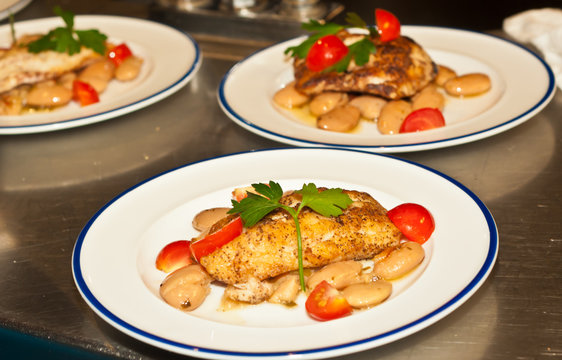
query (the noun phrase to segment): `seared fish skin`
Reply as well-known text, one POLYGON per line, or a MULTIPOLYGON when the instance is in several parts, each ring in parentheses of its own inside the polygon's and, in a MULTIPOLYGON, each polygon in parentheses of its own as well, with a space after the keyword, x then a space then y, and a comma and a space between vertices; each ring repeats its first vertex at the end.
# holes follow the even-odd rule
MULTIPOLYGON (((394 100, 412 96, 431 82, 437 74, 437 67, 425 50, 410 38, 402 36, 394 40, 387 42, 382 42, 377 39, 370 39, 376 45, 376 53, 370 55, 369 62, 361 66, 356 65, 352 60, 346 71, 342 73, 330 72, 313 72, 308 69, 304 59, 295 58, 294 64, 295 88, 302 93, 309 95, 316 95, 327 91, 352 92, 376 95, 389 99, 394 100)), ((348 45, 364 37, 364 35, 352 34, 345 31, 336 34, 348 45)))
POLYGON ((85 65, 88 61, 101 56, 88 48, 82 48, 80 52, 72 55, 51 51, 44 51, 36 54, 28 52, 26 47, 16 44, 6 51, 0 52, 0 93, 8 91, 22 84, 32 84, 38 82, 55 78, 65 73, 79 68, 85 65))
MULTIPOLYGON (((325 217, 307 208, 303 209, 299 216, 303 246, 303 259, 305 268, 319 267, 334 262, 346 260, 370 258, 387 247, 398 245, 402 234, 388 218, 385 209, 367 193, 344 190, 354 202, 339 217, 325 217)), ((200 259, 200 263, 214 279, 230 285, 246 283, 252 278, 263 280, 298 269, 296 228, 293 220, 286 211, 279 209, 269 214, 251 228, 246 228, 242 234, 216 251, 200 259)), ((282 203, 296 208, 300 201, 300 195, 292 192, 281 199, 282 203)))

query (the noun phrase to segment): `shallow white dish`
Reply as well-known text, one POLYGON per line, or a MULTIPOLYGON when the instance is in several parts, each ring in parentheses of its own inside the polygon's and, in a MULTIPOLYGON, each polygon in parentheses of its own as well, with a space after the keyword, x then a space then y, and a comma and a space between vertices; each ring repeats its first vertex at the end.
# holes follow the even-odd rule
POLYGON ((28 5, 31 1, 32 0, 0 0, 0 20, 7 18, 12 14, 16 13, 28 5))
MULTIPOLYGON (((112 16, 84 16, 75 16, 75 28, 80 29, 96 28, 108 36, 108 40, 115 43, 125 42, 131 49, 133 53, 144 59, 141 72, 135 80, 127 82, 112 81, 104 93, 100 94, 100 102, 82 108, 76 103, 72 103, 62 108, 50 112, 29 114, 18 116, 1 116, 0 121, 0 134, 23 134, 58 130, 86 125, 123 115, 150 105, 167 97, 179 90, 189 82, 199 69, 202 59, 198 44, 187 34, 165 25, 142 19, 112 16)), ((48 18, 36 20, 16 22, 15 27, 18 36, 28 33, 44 33, 63 24, 61 18, 48 18)), ((0 27, 0 46, 8 46, 11 42, 9 25, 0 27)))
POLYGON ((281 110, 273 104, 272 98, 276 91, 293 80, 292 66, 283 53, 286 48, 298 44, 303 38, 293 39, 264 49, 239 62, 224 76, 218 91, 219 104, 225 113, 236 123, 244 128, 261 136, 284 143, 299 146, 324 146, 352 148, 375 152, 396 152, 415 151, 445 147, 470 142, 497 134, 524 122, 544 108, 553 97, 556 87, 552 71, 540 57, 521 46, 494 36, 464 30, 419 26, 404 26, 402 32, 423 46, 436 63, 451 67, 459 74, 474 72, 484 72, 492 78, 492 89, 484 95, 467 99, 457 99, 448 97, 444 112, 447 125, 442 128, 416 133, 389 135, 380 135, 374 123, 362 122, 358 131, 351 133, 340 133, 321 130, 298 119, 290 112, 281 110))
POLYGON ((76 284, 84 299, 99 316, 119 330, 141 341, 166 350, 196 357, 216 359, 264 358, 271 359, 305 359, 333 357, 373 348, 407 336, 436 322, 464 303, 483 283, 493 267, 498 252, 498 236, 495 222, 483 203, 470 191, 452 179, 431 169, 410 162, 372 153, 343 149, 298 148, 266 150, 224 156, 187 165, 153 177, 127 190, 112 200, 94 215, 79 235, 73 253, 72 268, 76 284), (224 312, 217 311, 223 288, 213 286, 212 292, 201 307, 190 313, 184 313, 169 306, 158 296, 158 288, 165 274, 155 269, 155 256, 165 244, 180 239, 188 239, 197 234, 190 224, 192 217, 202 209, 217 206, 229 206, 232 188, 271 180, 279 182, 285 190, 300 188, 303 183, 313 182, 319 186, 339 187, 368 191, 388 209, 405 202, 422 203, 433 213, 436 223, 436 229, 431 239, 425 244, 426 258, 415 273, 395 283, 392 298, 370 310, 357 312, 349 317, 322 323, 309 319, 304 310, 304 297, 299 298, 299 306, 290 309, 272 304, 265 304, 224 312))

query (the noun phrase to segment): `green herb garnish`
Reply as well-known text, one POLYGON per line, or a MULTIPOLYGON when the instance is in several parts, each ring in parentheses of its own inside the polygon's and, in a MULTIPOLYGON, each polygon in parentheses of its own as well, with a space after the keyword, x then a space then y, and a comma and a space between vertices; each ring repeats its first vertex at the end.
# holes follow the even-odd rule
POLYGON ((11 33, 12 42, 13 46, 17 41, 15 33, 15 24, 14 26, 15 21, 13 13, 10 12, 9 17, 9 21, 11 33))
MULTIPOLYGON (((359 67, 368 62, 370 54, 376 53, 376 47, 368 38, 375 38, 379 36, 375 27, 367 25, 365 21, 356 13, 352 12, 347 14, 345 21, 351 26, 357 28, 368 29, 369 36, 348 46, 349 52, 345 57, 335 64, 322 71, 327 72, 345 72, 352 58, 359 67)), ((326 35, 333 35, 346 28, 346 26, 340 25, 333 23, 321 23, 316 20, 311 20, 307 23, 303 23, 301 27, 306 30, 312 33, 308 38, 298 45, 287 48, 283 53, 302 59, 306 58, 308 53, 315 42, 326 35)))
POLYGON ((244 223, 245 228, 253 226, 273 210, 281 208, 288 212, 294 220, 296 227, 298 255, 299 274, 301 289, 305 292, 304 271, 302 249, 302 242, 300 226, 298 216, 304 207, 308 207, 318 213, 324 216, 339 216, 352 202, 349 196, 343 192, 340 188, 327 189, 322 191, 318 190, 315 184, 303 184, 302 190, 295 191, 303 197, 297 209, 284 205, 279 202, 283 195, 283 191, 280 185, 276 182, 270 181, 268 185, 264 184, 251 184, 258 194, 248 192, 248 196, 240 201, 232 200, 233 209, 228 212, 232 214, 239 213, 244 223))
POLYGON ((105 53, 105 41, 108 37, 95 29, 85 30, 74 30, 74 13, 62 10, 58 5, 54 9, 54 13, 62 18, 67 27, 58 27, 52 30, 47 34, 37 40, 31 42, 27 45, 29 52, 38 53, 42 51, 51 50, 62 53, 66 52, 70 55, 80 52, 82 46, 89 48, 102 55, 105 53))

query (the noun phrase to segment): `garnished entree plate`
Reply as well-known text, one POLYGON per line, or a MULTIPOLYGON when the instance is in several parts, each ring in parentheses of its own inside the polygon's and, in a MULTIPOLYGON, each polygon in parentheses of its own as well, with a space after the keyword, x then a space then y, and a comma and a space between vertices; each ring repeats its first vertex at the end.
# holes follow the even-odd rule
POLYGON ((475 73, 484 73, 491 79, 492 88, 482 95, 459 98, 447 95, 443 112, 446 126, 428 131, 384 135, 379 132, 374 122, 361 121, 357 128, 349 132, 326 131, 316 127, 311 119, 295 110, 287 110, 276 105, 272 99, 277 91, 294 80, 292 62, 284 53, 286 49, 302 42, 305 38, 294 39, 268 47, 239 62, 223 78, 218 91, 219 104, 227 115, 237 124, 261 136, 291 145, 324 147, 329 146, 352 148, 375 152, 397 152, 414 151, 445 147, 470 142, 500 133, 520 124, 532 117, 548 104, 555 91, 553 72, 540 57, 523 47, 509 41, 490 35, 464 30, 422 26, 402 26, 402 35, 410 37, 424 48, 436 64, 448 66, 460 74, 475 73), (532 73, 534 76, 521 76, 521 73, 532 73))
POLYGON ((434 170, 400 159, 356 150, 327 148, 298 148, 266 150, 229 155, 189 164, 151 178, 127 190, 112 200, 94 215, 79 235, 73 252, 72 269, 76 284, 85 301, 100 317, 119 330, 141 341, 163 349, 190 356, 215 359, 268 358, 288 359, 297 356, 302 359, 334 357, 373 348, 402 338, 431 325, 456 309, 476 292, 489 275, 497 256, 498 236, 494 220, 484 204, 469 190, 454 180, 434 170), (298 297, 296 306, 289 307, 270 303, 241 306, 226 310, 221 305, 223 287, 213 284, 205 302, 193 311, 185 312, 168 305, 159 294, 159 287, 166 274, 156 269, 155 262, 158 253, 167 244, 178 239, 190 239, 198 234, 191 226, 191 219, 202 209, 230 205, 232 189, 270 180, 278 182, 286 189, 299 189, 303 183, 314 183, 320 187, 351 189, 367 192, 388 209, 405 202, 424 204, 435 220, 435 232, 423 246, 426 256, 421 265, 402 279, 393 281, 393 292, 389 299, 376 307, 357 311, 349 316, 326 322, 319 322, 308 316, 304 307, 305 296, 298 297))
MULTIPOLYGON (((134 80, 125 82, 112 81, 100 96, 99 102, 86 106, 73 102, 63 107, 47 111, 41 111, 11 116, 3 116, 0 120, 0 134, 19 134, 45 132, 81 126, 117 117, 145 107, 170 96, 188 83, 200 67, 202 57, 197 43, 187 34, 165 25, 146 20, 114 16, 81 15, 75 17, 74 29, 96 29, 108 36, 108 42, 116 44, 125 43, 133 53, 143 61, 140 73, 134 80), (170 48, 174 49, 172 57, 170 54, 170 48)), ((64 24, 60 17, 15 22, 16 37, 28 34, 44 34, 64 24)), ((0 28, 0 47, 9 48, 12 43, 10 25, 5 25, 0 28)))

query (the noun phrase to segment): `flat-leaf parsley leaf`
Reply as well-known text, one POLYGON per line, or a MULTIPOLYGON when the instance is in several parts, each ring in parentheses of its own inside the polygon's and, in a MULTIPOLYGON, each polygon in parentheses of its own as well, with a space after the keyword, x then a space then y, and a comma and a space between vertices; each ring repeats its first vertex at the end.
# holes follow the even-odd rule
POLYGON ((79 52, 82 46, 89 48, 102 55, 105 53, 105 41, 108 37, 95 29, 85 30, 74 30, 74 13, 62 10, 59 6, 55 6, 54 13, 62 18, 67 27, 58 27, 52 30, 47 34, 36 40, 27 44, 28 51, 32 53, 38 53, 42 51, 50 50, 63 53, 65 52, 71 55, 79 52))

